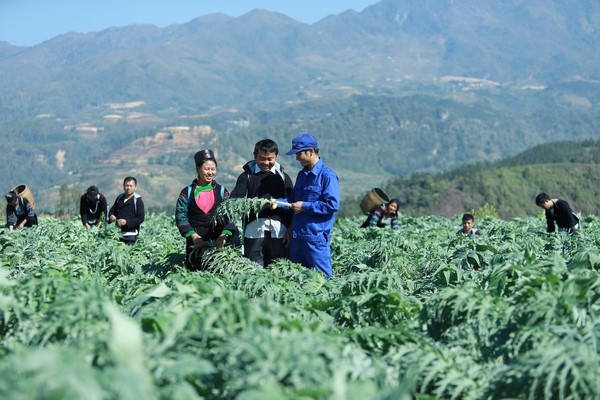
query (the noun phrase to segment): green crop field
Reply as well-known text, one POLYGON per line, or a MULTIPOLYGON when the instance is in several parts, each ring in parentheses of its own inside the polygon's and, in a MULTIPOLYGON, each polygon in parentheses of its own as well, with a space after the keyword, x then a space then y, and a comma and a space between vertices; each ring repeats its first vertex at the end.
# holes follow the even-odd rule
POLYGON ((338 219, 333 234, 334 277, 328 281, 320 274, 282 259, 268 271, 241 257, 239 249, 212 250, 206 257, 214 272, 189 272, 182 268, 184 240, 178 236, 172 216, 149 214, 136 247, 121 244, 112 228, 86 231, 78 220, 43 219, 37 227, 22 232, 0 232, 0 399, 357 399, 571 399, 600 399, 600 217, 582 217, 583 229, 575 235, 547 234, 541 215, 507 221, 488 217, 476 222, 485 235, 471 238, 456 235, 461 220, 438 217, 399 217, 400 230, 359 228, 362 218, 338 219))

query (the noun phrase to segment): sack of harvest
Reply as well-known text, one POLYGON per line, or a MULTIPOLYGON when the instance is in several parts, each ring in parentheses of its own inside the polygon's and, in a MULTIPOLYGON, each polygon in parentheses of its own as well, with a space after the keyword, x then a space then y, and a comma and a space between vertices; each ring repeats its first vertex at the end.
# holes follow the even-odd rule
POLYGON ((372 209, 376 206, 381 205, 390 201, 388 194, 382 189, 378 188, 374 188, 367 192, 367 193, 362 200, 360 204, 360 207, 364 214, 369 214, 372 209))
POLYGON ((29 201, 33 209, 34 207, 35 209, 35 202, 34 197, 32 193, 26 185, 23 184, 15 186, 10 190, 14 192, 19 196, 25 198, 29 201))

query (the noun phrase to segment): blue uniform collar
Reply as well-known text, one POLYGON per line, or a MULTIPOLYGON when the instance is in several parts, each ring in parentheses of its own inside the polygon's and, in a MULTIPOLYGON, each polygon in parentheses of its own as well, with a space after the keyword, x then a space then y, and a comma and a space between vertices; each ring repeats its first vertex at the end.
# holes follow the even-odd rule
POLYGON ((304 167, 303 172, 306 174, 311 173, 316 176, 320 173, 323 168, 323 164, 324 165, 321 159, 319 157, 319 159, 315 164, 310 170, 306 167, 304 167))

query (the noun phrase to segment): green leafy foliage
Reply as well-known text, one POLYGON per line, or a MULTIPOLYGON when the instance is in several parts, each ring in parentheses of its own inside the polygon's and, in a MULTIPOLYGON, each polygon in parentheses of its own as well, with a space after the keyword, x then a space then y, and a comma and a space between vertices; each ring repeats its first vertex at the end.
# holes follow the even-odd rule
POLYGON ((211 249, 204 254, 212 272, 189 272, 183 266, 184 244, 169 216, 150 213, 135 247, 119 243, 116 228, 86 230, 78 220, 41 219, 39 226, 19 232, 0 231, 0 398, 47 398, 252 399, 263 398, 316 399, 501 398, 586 399, 600 397, 599 372, 600 252, 600 219, 586 216, 585 229, 574 235, 544 233, 544 222, 538 216, 505 221, 488 216, 479 221, 485 235, 469 237, 456 234, 461 218, 400 216, 398 229, 360 228, 361 218, 339 218, 332 234, 333 279, 284 259, 265 269, 241 256, 239 248, 211 249))
POLYGON ((269 199, 259 198, 238 198, 234 199, 225 199, 218 207, 216 213, 216 220, 222 221, 231 220, 239 220, 250 217, 252 215, 256 215, 269 203, 269 199))

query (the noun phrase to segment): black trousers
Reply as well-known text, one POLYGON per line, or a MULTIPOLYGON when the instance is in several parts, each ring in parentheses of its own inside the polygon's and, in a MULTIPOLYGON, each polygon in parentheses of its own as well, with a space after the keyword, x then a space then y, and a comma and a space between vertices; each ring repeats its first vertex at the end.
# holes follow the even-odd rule
MULTIPOLYGON (((37 214, 34 214, 34 218, 29 220, 28 219, 24 226, 25 227, 32 227, 38 224, 37 214)), ((25 216, 18 216, 16 225, 18 225, 22 223, 23 221, 27 219, 25 216)))
POLYGON ((271 237, 270 232, 265 232, 265 238, 244 238, 244 256, 266 268, 278 258, 289 258, 289 249, 284 246, 283 239, 273 238, 271 237))
POLYGON ((130 245, 134 245, 137 241, 138 235, 131 235, 129 236, 122 236, 120 237, 120 241, 126 244, 130 245))

